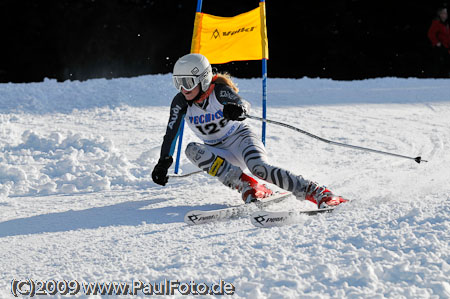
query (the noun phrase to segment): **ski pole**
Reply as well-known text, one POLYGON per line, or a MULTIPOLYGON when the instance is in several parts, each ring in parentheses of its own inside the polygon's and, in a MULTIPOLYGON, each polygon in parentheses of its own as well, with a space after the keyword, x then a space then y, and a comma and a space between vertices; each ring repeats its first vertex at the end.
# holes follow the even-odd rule
POLYGON ((326 143, 339 146, 360 150, 372 152, 402 158, 409 159, 413 160, 418 163, 424 162, 428 162, 427 160, 423 160, 420 156, 416 157, 411 157, 393 153, 372 149, 348 144, 331 141, 308 132, 290 125, 284 123, 255 116, 250 115, 246 115, 246 117, 251 119, 258 120, 263 122, 270 123, 285 127, 306 135, 313 138, 326 143))

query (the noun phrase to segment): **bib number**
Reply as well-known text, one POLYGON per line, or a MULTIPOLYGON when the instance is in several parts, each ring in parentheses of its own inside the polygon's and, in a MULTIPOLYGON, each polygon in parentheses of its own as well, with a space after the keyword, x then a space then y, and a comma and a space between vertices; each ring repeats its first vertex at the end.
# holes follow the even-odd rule
POLYGON ((205 125, 201 126, 201 125, 196 126, 197 129, 204 135, 209 135, 214 134, 220 131, 220 128, 222 128, 226 126, 228 122, 228 120, 224 118, 220 120, 219 123, 209 123, 205 125))

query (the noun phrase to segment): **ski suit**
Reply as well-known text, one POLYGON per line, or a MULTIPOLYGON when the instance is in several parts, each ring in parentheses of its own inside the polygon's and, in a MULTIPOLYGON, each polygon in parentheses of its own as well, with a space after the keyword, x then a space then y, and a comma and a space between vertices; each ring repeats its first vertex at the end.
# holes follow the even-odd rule
POLYGON ((253 175, 285 190, 290 191, 299 199, 304 199, 307 187, 311 183, 301 176, 295 175, 288 171, 269 164, 264 146, 257 136, 245 122, 229 120, 223 117, 223 107, 227 104, 243 105, 248 113, 250 104, 243 99, 228 85, 216 83, 213 90, 205 100, 199 104, 187 101, 181 93, 177 94, 172 101, 169 119, 161 150, 161 157, 173 156, 173 154, 180 124, 183 117, 192 131, 201 139, 203 143, 192 142, 187 145, 185 153, 189 160, 198 167, 211 175, 216 177, 225 185, 234 188, 233 184, 247 167, 253 175))

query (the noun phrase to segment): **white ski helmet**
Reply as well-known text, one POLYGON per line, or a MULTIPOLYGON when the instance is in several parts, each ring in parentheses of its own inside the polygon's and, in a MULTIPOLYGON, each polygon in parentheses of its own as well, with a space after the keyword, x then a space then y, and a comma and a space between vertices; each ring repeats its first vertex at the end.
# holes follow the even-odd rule
POLYGON ((173 79, 174 85, 177 90, 181 91, 181 87, 188 91, 192 90, 200 83, 203 92, 207 91, 211 83, 212 79, 212 69, 210 64, 207 58, 201 54, 187 54, 178 59, 174 66, 173 73, 173 79))

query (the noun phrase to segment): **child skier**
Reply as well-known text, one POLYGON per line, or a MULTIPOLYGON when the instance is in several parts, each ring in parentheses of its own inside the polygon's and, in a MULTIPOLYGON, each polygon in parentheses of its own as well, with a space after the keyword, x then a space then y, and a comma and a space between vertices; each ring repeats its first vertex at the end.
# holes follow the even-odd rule
POLYGON ((243 172, 247 167, 252 174, 261 179, 293 193, 297 199, 308 200, 316 203, 319 209, 335 206, 347 201, 341 197, 333 195, 331 191, 324 187, 268 163, 267 155, 263 144, 244 121, 249 111, 249 104, 237 94, 238 90, 228 75, 220 74, 213 75, 211 66, 206 57, 200 54, 188 54, 178 59, 174 66, 173 73, 173 82, 175 87, 179 92, 172 101, 169 120, 161 149, 160 158, 152 173, 152 178, 154 182, 163 186, 168 182, 167 172, 173 161, 172 157, 181 120, 184 118, 192 131, 204 142, 202 143, 193 142, 188 144, 185 153, 189 160, 198 167, 209 174, 218 178, 223 184, 241 192, 243 202, 248 203, 269 196, 273 192, 243 172))

